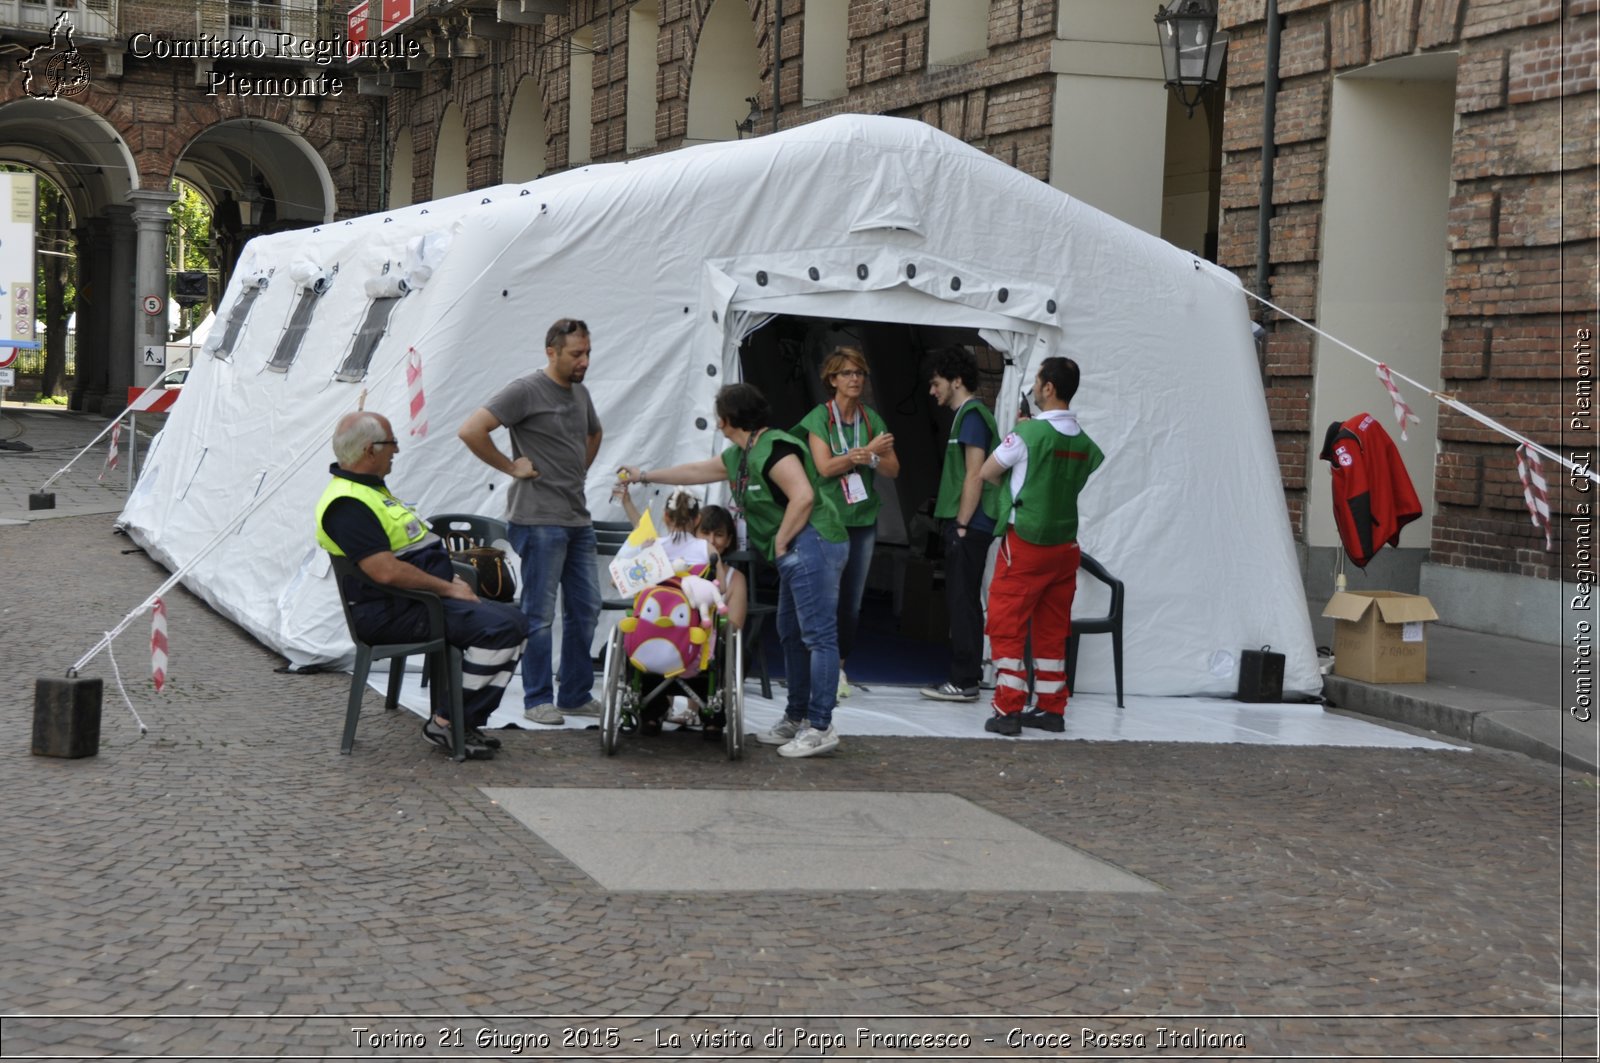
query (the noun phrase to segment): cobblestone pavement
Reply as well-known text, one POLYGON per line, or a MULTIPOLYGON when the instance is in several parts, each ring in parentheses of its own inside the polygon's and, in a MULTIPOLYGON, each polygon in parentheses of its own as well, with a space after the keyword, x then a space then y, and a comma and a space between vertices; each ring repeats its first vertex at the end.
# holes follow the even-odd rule
POLYGON ((758 746, 732 764, 698 741, 631 742, 609 759, 586 732, 507 732, 497 760, 456 764, 426 747, 410 713, 386 713, 370 692, 354 757, 336 753, 348 676, 278 674, 279 660, 184 591, 170 595, 171 681, 166 695, 151 694, 143 617, 116 643, 116 660, 150 732, 141 737, 101 655, 85 673, 108 678, 100 755, 77 762, 29 755, 33 680, 58 675, 166 575, 111 529, 108 515, 0 527, 10 681, 2 709, 13 741, 0 747, 5 933, 0 943, 0 1045, 6 1055, 446 1057, 551 1058, 802 1056, 876 1057, 903 1036, 970 1036, 972 1047, 923 1045, 912 1057, 1108 1055, 1595 1057, 1596 798, 1592 779, 1509 753, 851 738, 837 757, 789 762, 758 746), (946 791, 1161 885, 1151 894, 1008 892, 608 893, 486 798, 479 786, 797 790, 793 831, 807 830, 804 791, 946 791), (724 1040, 696 1050, 691 1031, 728 1029, 724 1040))

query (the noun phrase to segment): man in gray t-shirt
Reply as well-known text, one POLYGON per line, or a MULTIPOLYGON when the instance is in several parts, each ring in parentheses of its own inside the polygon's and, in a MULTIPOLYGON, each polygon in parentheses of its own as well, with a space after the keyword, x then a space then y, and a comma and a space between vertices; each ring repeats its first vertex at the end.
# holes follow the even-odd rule
POLYGON ((602 436, 602 427, 583 381, 591 357, 588 327, 577 319, 560 319, 546 332, 546 368, 511 382, 464 422, 457 435, 483 462, 513 478, 506 501, 510 540, 521 559, 522 608, 529 618, 529 639, 523 662, 525 717, 540 724, 564 723, 563 711, 577 715, 599 715, 599 703, 592 698, 594 674, 589 651, 602 602, 596 575, 596 541, 585 498, 585 473, 597 454, 602 436), (552 684, 552 628, 559 588, 562 606, 563 641, 557 684, 552 684), (502 425, 509 430, 513 456, 504 455, 490 435, 502 425))

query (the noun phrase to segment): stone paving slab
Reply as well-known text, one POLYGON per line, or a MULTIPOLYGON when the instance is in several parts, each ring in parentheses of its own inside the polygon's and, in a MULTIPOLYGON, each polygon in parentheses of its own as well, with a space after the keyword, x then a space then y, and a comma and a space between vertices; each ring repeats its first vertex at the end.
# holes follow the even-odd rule
MULTIPOLYGON (((116 661, 149 731, 144 736, 108 686, 99 756, 72 762, 28 754, 33 679, 57 675, 166 575, 94 516, 0 527, 7 692, 0 696, 0 794, 8 813, 0 823, 0 1040, 7 1054, 394 1058, 419 1052, 354 1043, 354 1025, 430 1038, 461 1027, 464 1044, 435 1054, 487 1058, 668 1058, 675 1050, 648 1042, 524 1051, 472 1039, 616 1026, 629 1039, 729 1025, 748 1031, 941 1033, 1001 1038, 957 1051, 907 1051, 925 1058, 1138 1054, 1120 1049, 1004 1045, 1008 1030, 1156 1036, 1157 1026, 1244 1038, 1244 1047, 1146 1047, 1148 1056, 1590 1058, 1595 1057, 1597 792, 1592 778, 1513 753, 1108 743, 1019 743, 860 736, 836 757, 791 761, 759 748, 730 763, 692 735, 629 744, 605 758, 587 732, 507 732, 497 760, 457 764, 426 746, 410 713, 385 711, 370 694, 353 757, 337 754, 348 676, 279 674, 280 661, 182 590, 170 594, 171 685, 157 698, 148 685, 142 623, 116 644, 116 661), (1159 893, 1060 893, 1041 881, 1003 890, 611 891, 490 801, 482 788, 592 789, 640 794, 799 792, 792 830, 805 831, 810 796, 942 793, 1163 887, 1159 893)), ((780 1052, 731 1043, 703 1058, 819 1057, 791 1036, 780 1052)), ((104 655, 85 674, 111 679, 104 655)))

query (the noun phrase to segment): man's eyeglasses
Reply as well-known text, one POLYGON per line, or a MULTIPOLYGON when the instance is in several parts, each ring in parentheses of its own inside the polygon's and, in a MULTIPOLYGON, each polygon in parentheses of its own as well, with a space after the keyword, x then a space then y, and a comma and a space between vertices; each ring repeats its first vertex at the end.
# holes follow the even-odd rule
POLYGON ((398 440, 393 438, 375 441, 370 445, 375 448, 387 445, 393 447, 397 452, 398 448, 398 440))

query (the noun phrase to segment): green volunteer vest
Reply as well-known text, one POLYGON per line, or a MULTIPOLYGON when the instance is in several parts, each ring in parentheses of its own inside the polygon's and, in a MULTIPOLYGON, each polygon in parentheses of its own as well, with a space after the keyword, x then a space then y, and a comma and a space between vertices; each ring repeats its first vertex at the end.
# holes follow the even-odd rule
POLYGON ((386 489, 369 486, 335 475, 325 490, 318 503, 315 513, 317 542, 326 550, 336 556, 346 556, 336 543, 327 535, 322 526, 323 517, 328 507, 335 501, 342 498, 352 498, 367 506, 379 520, 389 541, 391 552, 397 554, 420 543, 431 534, 425 523, 386 489))
MULTIPOLYGON (((978 400, 969 400, 955 415, 947 442, 934 514, 935 518, 953 518, 958 515, 961 493, 966 471, 964 450, 959 438, 963 420, 975 411, 989 429, 992 441, 991 448, 998 442, 999 435, 993 414, 978 400)), ((1000 491, 997 485, 984 483, 980 497, 980 509, 998 523, 1001 514, 1000 491)))
MULTIPOLYGON (((875 526, 882 499, 875 489, 875 473, 870 467, 862 466, 855 469, 860 475, 866 491, 866 498, 852 505, 845 501, 841 477, 822 479, 819 490, 828 496, 845 527, 875 526)), ((840 430, 838 425, 830 424, 829 405, 825 403, 813 408, 792 432, 803 440, 808 433, 824 440, 833 454, 839 455, 840 430)), ((887 425, 876 412, 863 406, 867 426, 862 443, 887 432, 887 425)), ((848 427, 844 432, 844 439, 851 442, 856 438, 848 427)))
POLYGON ((1076 541, 1078 524, 1078 497, 1089 476, 1104 461, 1104 454, 1084 432, 1071 436, 1063 435, 1042 419, 1018 422, 1012 432, 1024 442, 1028 456, 1025 478, 1020 492, 1013 498, 1009 476, 1003 480, 1003 512, 1010 511, 1016 533, 1028 543, 1045 547, 1076 541))
MULTIPOLYGON (((827 541, 844 542, 847 535, 837 513, 825 494, 818 489, 818 477, 807 447, 791 435, 776 429, 768 428, 761 431, 749 451, 747 468, 748 484, 743 497, 734 500, 742 508, 750 544, 770 560, 775 559, 774 540, 784 515, 784 507, 778 504, 762 472, 771 455, 772 446, 780 440, 799 447, 807 477, 813 488, 815 498, 809 522, 827 541)), ((738 446, 730 446, 721 454, 730 485, 737 485, 742 452, 738 446)))

